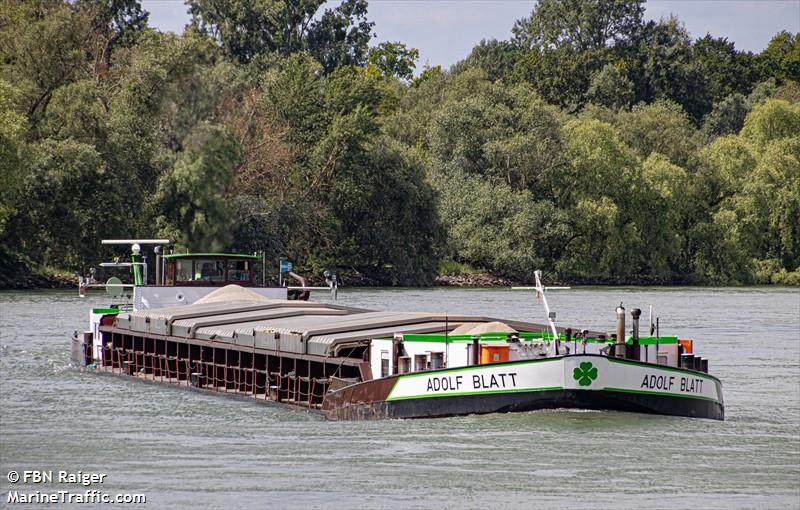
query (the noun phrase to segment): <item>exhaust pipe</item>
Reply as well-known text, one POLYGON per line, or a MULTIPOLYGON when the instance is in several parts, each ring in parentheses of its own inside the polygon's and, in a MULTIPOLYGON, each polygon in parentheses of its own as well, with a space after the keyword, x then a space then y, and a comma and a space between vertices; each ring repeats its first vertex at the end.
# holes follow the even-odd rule
POLYGON ((162 285, 162 274, 161 259, 162 261, 161 252, 161 247, 159 246, 154 247, 155 257, 155 285, 159 286, 162 285))
POLYGON ((640 356, 639 333, 639 326, 640 322, 641 310, 637 308, 631 309, 631 315, 633 320, 632 339, 632 350, 631 357, 635 360, 639 360, 640 356))
POLYGON ((619 358, 626 358, 625 329, 625 309, 620 302, 620 304, 616 309, 616 341, 614 349, 614 355, 619 358))

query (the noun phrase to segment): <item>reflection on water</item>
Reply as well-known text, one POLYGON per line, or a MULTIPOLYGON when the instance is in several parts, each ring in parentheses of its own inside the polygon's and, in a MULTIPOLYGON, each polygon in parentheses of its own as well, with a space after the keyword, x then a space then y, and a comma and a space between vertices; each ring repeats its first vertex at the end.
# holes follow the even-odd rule
MULTIPOLYGON (((800 505, 800 290, 781 288, 710 289, 702 288, 624 288, 584 288, 548 293, 559 324, 588 329, 612 330, 615 306, 622 300, 627 308, 653 305, 663 333, 695 339, 695 349, 710 359, 711 372, 723 380, 727 422, 606 412, 554 411, 427 420, 364 422, 327 422, 314 415, 227 398, 75 371, 68 367, 69 333, 84 327, 90 306, 106 304, 100 294, 80 301, 73 292, 0 292, 0 483, 3 505, 11 485, 5 478, 8 470, 45 469, 108 472, 102 491, 147 493, 149 508, 449 507, 612 507, 782 508, 800 505)), ((542 322, 543 312, 531 293, 498 289, 342 289, 339 303, 378 309, 466 313, 542 322)))

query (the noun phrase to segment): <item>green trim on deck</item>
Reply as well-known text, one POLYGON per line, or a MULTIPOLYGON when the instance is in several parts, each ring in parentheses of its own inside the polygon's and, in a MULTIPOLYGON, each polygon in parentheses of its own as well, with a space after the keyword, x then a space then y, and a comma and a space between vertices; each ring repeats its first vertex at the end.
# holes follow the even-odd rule
MULTIPOLYGON (((402 340, 412 342, 451 343, 471 343, 473 335, 446 335, 438 334, 404 334, 402 340)), ((655 337, 640 337, 639 342, 640 345, 664 345, 677 344, 679 338, 672 336, 665 336, 658 339, 655 337)), ((490 332, 477 335, 482 343, 494 342, 501 343, 506 343, 509 333, 492 333, 490 332)), ((552 341, 552 334, 545 332, 521 332, 517 335, 524 341, 539 340, 552 341)), ((591 344, 595 343, 612 344, 613 340, 609 338, 601 342, 594 338, 587 338, 587 343, 591 344)), ((564 334, 559 334, 560 341, 566 341, 564 334)), ((625 342, 632 345, 632 338, 628 337, 625 342)))
POLYGON ((92 311, 93 314, 116 314, 120 313, 120 310, 116 308, 93 308, 92 311))
MULTIPOLYGON (((482 343, 490 342, 507 343, 507 338, 512 333, 502 332, 489 332, 476 335, 446 335, 437 333, 435 334, 403 334, 403 341, 418 342, 449 343, 471 343, 474 336, 478 336, 482 343)), ((547 340, 552 340, 552 335, 545 332, 520 332, 516 334, 522 339, 525 340, 542 339, 547 340)), ((564 335, 559 335, 560 339, 564 339, 564 335)))
POLYGON ((202 257, 231 258, 257 260, 261 260, 261 257, 254 255, 241 254, 221 253, 180 253, 178 254, 169 254, 162 257, 166 259, 191 258, 202 257))
POLYGON ((564 357, 553 357, 555 358, 532 359, 510 362, 486 364, 474 365, 470 365, 462 367, 456 367, 448 369, 443 369, 432 371, 412 373, 402 374, 397 374, 399 379, 428 376, 432 375, 436 376, 471 370, 477 370, 495 368, 502 368, 527 364, 540 363, 558 361, 562 361, 564 357))
MULTIPOLYGON (((472 335, 456 335, 430 334, 403 334, 403 340, 413 342, 451 343, 472 343, 472 335)), ((506 343, 506 334, 490 333, 483 333, 478 335, 482 342, 499 342, 506 343)))
MULTIPOLYGON (((665 336, 658 339, 655 337, 639 337, 639 345, 654 345, 657 343, 660 345, 678 344, 678 338, 673 336, 665 336)), ((632 344, 632 338, 628 337, 625 342, 630 345, 632 344)))

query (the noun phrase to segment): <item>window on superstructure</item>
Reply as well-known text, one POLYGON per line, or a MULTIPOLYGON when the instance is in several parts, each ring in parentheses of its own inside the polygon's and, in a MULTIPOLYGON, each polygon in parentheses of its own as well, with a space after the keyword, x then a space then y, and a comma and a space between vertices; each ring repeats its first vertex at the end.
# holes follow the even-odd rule
POLYGON ((236 282, 248 282, 250 279, 250 265, 249 261, 243 260, 232 260, 228 262, 228 280, 236 282))
POLYGON ((176 281, 191 281, 193 278, 193 260, 180 259, 176 261, 176 281))
POLYGON ((225 280, 225 269, 223 261, 219 261, 198 259, 199 260, 194 260, 194 281, 209 282, 220 282, 225 280))

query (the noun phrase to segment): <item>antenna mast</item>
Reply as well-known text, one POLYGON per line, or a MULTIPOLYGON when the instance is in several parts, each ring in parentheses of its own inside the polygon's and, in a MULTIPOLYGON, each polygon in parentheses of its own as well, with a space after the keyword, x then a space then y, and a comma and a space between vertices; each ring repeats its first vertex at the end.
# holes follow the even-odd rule
POLYGON ((512 287, 512 290, 536 290, 537 294, 537 298, 541 297, 547 318, 553 337, 554 345, 557 347, 553 350, 554 355, 558 355, 558 341, 559 339, 556 327, 554 323, 555 313, 550 311, 545 292, 547 290, 567 290, 571 287, 544 287, 541 281, 541 270, 534 271, 535 279, 535 287, 512 287))

